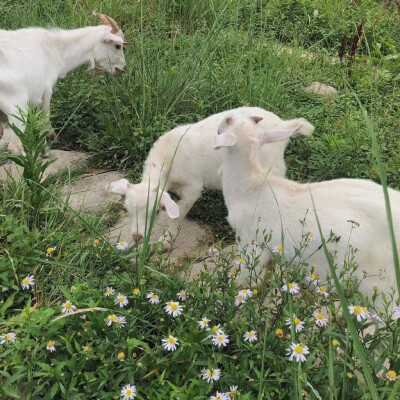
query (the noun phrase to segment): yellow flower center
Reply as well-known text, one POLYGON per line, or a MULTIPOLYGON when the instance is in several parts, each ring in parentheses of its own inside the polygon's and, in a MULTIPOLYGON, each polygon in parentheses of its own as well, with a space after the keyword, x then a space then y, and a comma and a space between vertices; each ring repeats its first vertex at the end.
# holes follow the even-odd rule
POLYGON ((318 313, 317 315, 317 319, 319 320, 323 320, 324 317, 322 313, 318 313))
POLYGON ((217 338, 218 342, 221 342, 225 339, 221 336, 218 336, 217 338))
POLYGON ((116 319, 116 315, 109 315, 108 318, 110 321, 114 322, 116 319))
POLYGON ((174 344, 175 342, 175 338, 171 337, 168 338, 168 343, 170 344, 174 344))
MULTIPOLYGON (((157 299, 158 298, 157 294, 153 293, 152 292, 151 296, 153 299, 157 299)), ((171 302, 166 303, 168 304, 169 306, 170 304, 167 303, 169 303, 171 302)))
POLYGON ((179 307, 175 304, 172 304, 171 309, 174 311, 176 311, 178 308, 179 307))
POLYGON ((258 290, 257 289, 253 289, 253 291, 252 291, 254 295, 257 295, 258 294, 258 290))
POLYGON ((362 310, 364 313, 368 313, 368 309, 366 307, 362 307, 362 310))
POLYGON ((83 350, 83 351, 87 353, 90 352, 90 347, 89 346, 85 346, 83 350))
POLYGON ((208 321, 207 320, 203 320, 202 323, 202 325, 208 325, 208 321))
POLYGON ((47 253, 51 254, 54 250, 55 249, 51 247, 47 249, 47 253))
POLYGON ((326 288, 324 286, 320 286, 320 291, 324 293, 326 292, 326 288))
POLYGON ((140 294, 140 289, 136 288, 133 290, 134 295, 135 294, 136 295, 140 294))
POLYGON ((298 345, 297 345, 294 350, 296 352, 294 353, 301 354, 303 353, 303 349, 302 346, 298 345))
POLYGON ((243 301, 243 298, 240 294, 239 296, 238 294, 237 299, 239 302, 243 301))
POLYGON ((47 344, 47 347, 53 347, 54 345, 55 344, 51 341, 50 340, 47 344))
POLYGON ((125 354, 122 352, 118 353, 118 356, 117 356, 119 360, 123 360, 125 358, 125 354))
POLYGON ((216 400, 222 400, 222 399, 219 395, 217 398, 216 396, 216 400))
POLYGON ((6 335, 5 333, 5 338, 6 340, 10 340, 12 336, 11 333, 7 333, 6 335))
POLYGON ((275 330, 277 331, 275 332, 277 336, 282 336, 283 334, 283 330, 279 328, 275 330))
POLYGON ((332 340, 332 345, 336 347, 337 346, 339 345, 339 341, 335 339, 332 340))
POLYGON ((120 243, 119 241, 120 246, 124 246, 125 244, 124 240, 123 242, 122 240, 120 243))
POLYGON ((294 320, 295 325, 297 325, 302 321, 300 319, 296 318, 294 320))
POLYGON ((125 298, 123 296, 119 296, 121 297, 118 297, 118 301, 122 303, 123 301, 124 303, 125 298))
POLYGON ((396 372, 392 370, 391 370, 387 372, 387 376, 391 379, 395 379, 397 376, 396 372))
POLYGON ((293 289, 294 288, 294 284, 293 283, 289 283, 288 287, 289 285, 289 289, 293 289))
POLYGON ((100 240, 99 239, 95 239, 93 242, 93 244, 97 246, 100 242, 100 240))
POLYGON ((184 291, 182 291, 179 293, 181 297, 182 297, 186 296, 186 292, 184 291))
POLYGON ((277 246, 277 250, 280 252, 284 251, 283 250, 283 246, 282 245, 278 245, 280 246, 277 246))
POLYGON ((27 277, 23 279, 23 283, 26 284, 30 283, 29 282, 29 278, 27 277))
POLYGON ((213 370, 211 371, 210 372, 209 370, 208 375, 211 377, 215 376, 215 371, 213 370))
POLYGON ((212 330, 214 333, 218 332, 219 328, 218 326, 213 326, 212 330))
POLYGON ((315 236, 311 233, 309 233, 308 236, 309 238, 313 238, 315 236))
POLYGON ((254 333, 252 332, 248 332, 248 337, 253 337, 254 335, 254 333))
POLYGON ((127 396, 132 395, 132 390, 131 389, 127 389, 126 391, 126 395, 129 395, 127 396))
POLYGON ((67 309, 70 309, 71 307, 71 303, 67 302, 65 305, 66 310, 67 309))
POLYGON ((353 309, 354 313, 358 315, 359 314, 361 314, 361 307, 357 306, 356 305, 353 309))
POLYGON ((245 260, 243 258, 239 258, 238 262, 240 263, 244 263, 245 260))

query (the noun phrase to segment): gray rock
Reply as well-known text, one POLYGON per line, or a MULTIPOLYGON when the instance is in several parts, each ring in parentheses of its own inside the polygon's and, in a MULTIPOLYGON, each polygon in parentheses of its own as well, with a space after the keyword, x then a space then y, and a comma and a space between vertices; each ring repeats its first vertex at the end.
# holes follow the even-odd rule
POLYGON ((337 90, 334 87, 326 85, 322 83, 318 82, 312 82, 305 90, 305 91, 311 94, 330 95, 332 95, 337 94, 337 90))

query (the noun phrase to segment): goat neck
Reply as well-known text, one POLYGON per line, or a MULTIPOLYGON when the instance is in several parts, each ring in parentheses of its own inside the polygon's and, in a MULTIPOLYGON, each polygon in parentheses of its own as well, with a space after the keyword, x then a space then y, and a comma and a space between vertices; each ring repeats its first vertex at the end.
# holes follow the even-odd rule
POLYGON ((89 62, 92 58, 92 54, 95 44, 101 40, 105 33, 112 29, 103 25, 98 26, 94 26, 70 30, 60 30, 50 31, 55 40, 55 44, 62 60, 60 65, 59 76, 61 78, 65 77, 68 73, 80 66, 89 62))

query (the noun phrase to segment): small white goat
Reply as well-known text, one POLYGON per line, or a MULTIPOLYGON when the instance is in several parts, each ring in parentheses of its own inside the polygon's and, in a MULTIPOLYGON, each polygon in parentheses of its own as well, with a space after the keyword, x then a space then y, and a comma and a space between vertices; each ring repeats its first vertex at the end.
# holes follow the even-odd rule
MULTIPOLYGON (((0 30, 0 110, 6 114, 9 123, 13 123, 21 129, 23 129, 21 122, 12 115, 18 114, 18 107, 26 111, 28 101, 34 106, 40 106, 45 112, 49 112, 52 89, 58 79, 64 77, 71 71, 83 64, 90 62, 91 68, 97 71, 106 71, 113 75, 126 70, 126 64, 123 52, 123 45, 127 44, 123 39, 123 33, 113 19, 103 14, 96 14, 103 23, 103 25, 70 30, 34 28, 19 29, 14 31, 0 30)), ((23 153, 22 146, 17 136, 13 133, 9 145, 10 151, 17 154, 23 153)))
MULTIPOLYGON (((217 173, 222 161, 221 155, 213 150, 214 139, 217 135, 217 127, 228 113, 262 116, 262 127, 266 129, 285 129, 302 124, 302 128, 297 131, 308 136, 314 132, 314 126, 304 119, 299 119, 284 121, 274 114, 258 107, 242 107, 234 110, 222 112, 209 117, 195 124, 180 126, 162 135, 154 144, 145 163, 141 183, 132 185, 125 178, 109 184, 106 190, 126 196, 125 207, 131 219, 131 233, 134 241, 140 241, 148 228, 151 214, 152 214, 156 198, 160 199, 160 203, 165 207, 169 217, 175 219, 168 228, 172 237, 176 235, 180 222, 187 214, 193 205, 200 196, 203 189, 222 190, 221 179, 217 173), (179 207, 170 197, 166 191, 174 193, 180 198, 179 207)), ((284 176, 286 171, 286 167, 283 157, 289 139, 283 142, 271 144, 263 147, 263 165, 274 174, 284 176)), ((168 239, 164 240, 164 246, 168 247, 168 239)))
MULTIPOLYGON (((345 260, 349 240, 353 248, 357 248, 356 259, 360 265, 355 274, 361 282, 360 289, 367 296, 372 296, 374 285, 387 294, 396 284, 396 280, 382 187, 378 184, 368 180, 354 179, 340 179, 317 183, 301 184, 268 173, 263 166, 263 156, 260 150, 263 144, 284 140, 302 128, 301 123, 291 129, 278 131, 264 130, 250 118, 237 118, 237 115, 230 115, 220 124, 219 133, 215 140, 215 149, 223 148, 223 160, 221 169, 223 193, 228 212, 228 221, 235 230, 243 248, 252 240, 262 240, 264 229, 267 233, 272 232, 271 245, 283 245, 288 261, 295 256, 294 249, 308 233, 319 236, 312 198, 323 232, 324 238, 328 240, 331 231, 341 238, 338 242, 328 244, 329 251, 337 256, 336 260, 340 262, 345 260), (352 220, 359 223, 359 227, 354 228, 349 239, 352 220), (283 231, 284 243, 280 240, 283 231)), ((329 271, 329 266, 322 250, 316 251, 321 244, 321 240, 310 241, 303 257, 311 264, 316 264, 316 273, 325 277, 329 271)), ((397 246, 400 246, 400 192, 389 189, 392 211, 394 218, 397 246)), ((264 250, 261 256, 260 269, 273 259, 270 251, 264 250)), ((248 269, 242 269, 239 279, 244 282, 248 275, 248 269)))

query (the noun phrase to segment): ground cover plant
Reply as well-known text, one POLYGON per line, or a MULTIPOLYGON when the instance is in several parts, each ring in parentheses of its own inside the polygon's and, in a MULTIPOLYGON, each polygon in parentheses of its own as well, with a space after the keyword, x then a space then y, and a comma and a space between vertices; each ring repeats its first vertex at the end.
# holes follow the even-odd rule
MULTIPOLYGON (((24 117, 27 128, 22 138, 27 156, 13 159, 27 168, 21 182, 9 176, 0 189, 0 398, 9 399, 266 399, 400 399, 399 318, 398 297, 377 290, 373 299, 363 299, 353 278, 357 252, 350 245, 345 260, 332 259, 332 274, 326 281, 314 275, 314 267, 301 257, 311 240, 323 241, 319 232, 305 232, 294 259, 285 258, 284 243, 271 243, 268 232, 261 232, 243 249, 224 249, 233 236, 223 226, 225 211, 221 196, 209 192, 191 215, 214 226, 216 240, 203 255, 204 268, 198 276, 188 279, 194 260, 188 259, 183 266, 173 266, 167 254, 159 253, 146 238, 144 246, 126 248, 126 243, 111 243, 102 235, 116 216, 111 210, 88 215, 73 211, 60 193, 67 176, 40 179, 46 166, 37 156, 44 146, 43 115, 33 109, 24 117), (262 279, 264 284, 256 286, 259 249, 273 253, 276 264, 262 279), (252 271, 249 282, 236 282, 237 269, 248 268, 252 271), (335 283, 335 270, 342 283, 343 294, 335 283), (375 309, 380 300, 386 305, 380 310, 375 309)), ((287 150, 288 175, 297 180, 321 180, 343 177, 369 178, 379 181, 386 172, 388 185, 400 189, 399 92, 399 17, 396 3, 369 0, 325 2, 321 0, 193 1, 67 1, 0 0, 1 29, 14 29, 31 25, 74 28, 97 23, 90 13, 94 10, 111 15, 122 27, 131 45, 126 49, 128 72, 117 79, 102 75, 93 81, 83 67, 56 85, 52 106, 52 123, 59 135, 53 147, 89 151, 93 167, 123 169, 129 178, 137 179, 150 146, 160 134, 180 123, 194 122, 215 112, 243 105, 261 106, 285 118, 305 117, 317 127, 310 140, 294 140, 287 150), (303 89, 315 80, 336 86, 339 95, 323 97, 308 94, 303 89), (380 148, 382 164, 375 162, 380 148)), ((333 234, 325 240, 340 240, 333 234)))

